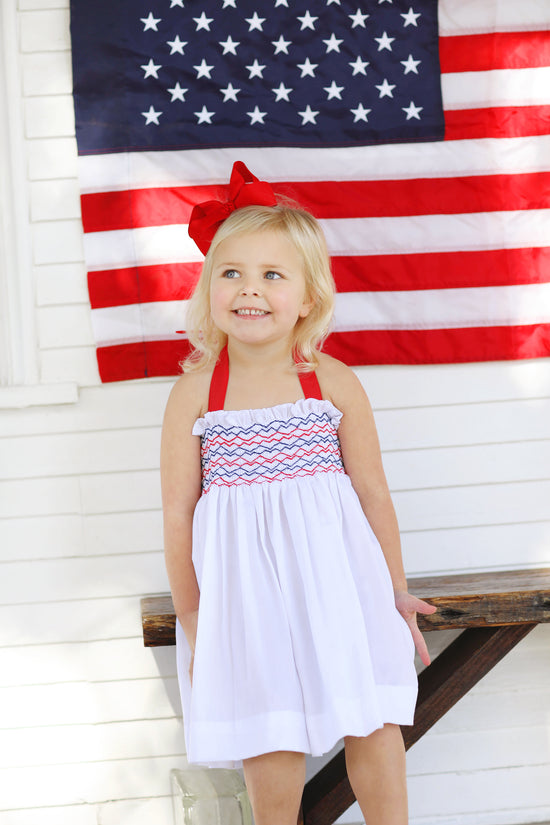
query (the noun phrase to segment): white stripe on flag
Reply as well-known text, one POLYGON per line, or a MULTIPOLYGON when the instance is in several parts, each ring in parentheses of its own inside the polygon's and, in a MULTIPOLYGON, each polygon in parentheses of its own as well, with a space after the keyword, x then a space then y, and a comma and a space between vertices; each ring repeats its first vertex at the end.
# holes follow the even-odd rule
MULTIPOLYGON (((550 209, 540 210, 461 214, 455 215, 428 215, 382 218, 329 219, 320 221, 325 233, 330 253, 334 255, 363 255, 537 247, 549 245, 550 209)), ((85 253, 89 271, 187 261, 201 261, 202 256, 187 233, 187 225, 183 224, 104 232, 88 233, 84 238, 85 253)))
POLYGON ((438 10, 440 36, 459 35, 497 31, 548 30, 548 0, 457 0, 439 0, 438 10))
POLYGON ((104 232, 89 233, 84 236, 85 257, 89 271, 169 263, 202 261, 203 257, 193 241, 188 237, 187 224, 181 224, 104 232))
POLYGON ((92 310, 92 325, 98 346, 105 346, 137 342, 145 340, 169 340, 180 339, 185 337, 175 331, 182 329, 185 323, 186 308, 188 301, 176 301, 154 302, 96 309, 92 310), (142 331, 144 335, 135 335, 138 330, 142 331))
POLYGON ((446 110, 509 106, 550 105, 550 67, 526 68, 519 70, 498 70, 478 72, 467 72, 443 74, 441 78, 442 92, 446 110))
MULTIPOLYGON (((349 180, 379 180, 429 178, 487 174, 550 171, 550 135, 529 138, 485 139, 444 142, 371 146, 328 149, 270 148, 269 153, 259 147, 238 150, 238 157, 262 179, 286 181, 349 180)), ((226 186, 227 172, 235 158, 236 149, 225 149, 203 151, 170 152, 142 152, 78 157, 81 190, 85 194, 96 192, 213 184, 226 186)))
MULTIPOLYGON (((537 284, 459 289, 407 291, 387 293, 341 293, 337 295, 334 322, 334 331, 405 329, 446 329, 475 327, 524 325, 550 323, 550 284, 537 284)), ((165 340, 178 338, 176 331, 184 326, 187 301, 173 301, 121 306, 92 310, 92 319, 98 345, 105 346, 144 340, 165 340), (135 337, 136 330, 142 328, 143 337, 135 337)))
POLYGON ((334 255, 361 255, 480 250, 545 246, 549 244, 550 209, 540 210, 461 214, 455 215, 425 215, 390 218, 367 218, 321 220, 330 253, 334 255))
POLYGON ((526 325, 550 322, 550 283, 512 286, 392 292, 358 293, 342 293, 337 296, 334 322, 336 331, 402 329, 441 329, 495 326, 526 325))

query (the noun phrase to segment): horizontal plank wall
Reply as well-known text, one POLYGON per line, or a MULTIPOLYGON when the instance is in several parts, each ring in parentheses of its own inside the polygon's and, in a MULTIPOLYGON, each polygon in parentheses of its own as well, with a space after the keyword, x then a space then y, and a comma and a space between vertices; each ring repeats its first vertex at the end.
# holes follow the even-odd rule
MULTIPOLYGON (((82 250, 71 90, 68 3, 63 0, 18 0, 18 14, 27 178, 23 183, 29 194, 42 382, 77 382, 78 403, 0 411, 0 823, 15 825, 172 825, 169 770, 186 764, 173 649, 143 649, 138 598, 168 589, 163 563, 158 460, 161 419, 172 381, 162 380, 100 386, 94 354, 82 250)), ((550 361, 416 368, 365 368, 357 370, 373 402, 388 474, 402 528, 406 567, 411 574, 543 565, 550 561, 550 361)), ((538 628, 409 753, 411 821, 415 825, 516 825, 550 820, 550 708, 550 628, 538 628)), ((449 635, 433 633, 429 640, 434 651, 449 642, 449 635)), ((355 807, 343 819, 359 822, 355 807)), ((318 770, 320 761, 309 760, 308 772, 318 770)))

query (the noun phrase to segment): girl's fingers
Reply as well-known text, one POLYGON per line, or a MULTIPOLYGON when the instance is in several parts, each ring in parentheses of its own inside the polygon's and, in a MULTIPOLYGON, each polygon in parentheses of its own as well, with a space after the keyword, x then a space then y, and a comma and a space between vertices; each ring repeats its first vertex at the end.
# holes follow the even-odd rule
POLYGON ((426 642, 415 621, 414 624, 409 624, 416 649, 421 660, 424 665, 429 665, 431 661, 426 642))
POLYGON ((418 628, 416 614, 419 613, 425 615, 433 614, 437 608, 418 598, 407 592, 396 593, 396 604, 399 611, 405 619, 409 627, 416 649, 421 660, 424 665, 429 665, 431 661, 426 643, 422 634, 418 628))
POLYGON ((415 608, 416 612, 421 613, 427 615, 433 614, 437 610, 436 606, 422 600, 415 598, 415 608))

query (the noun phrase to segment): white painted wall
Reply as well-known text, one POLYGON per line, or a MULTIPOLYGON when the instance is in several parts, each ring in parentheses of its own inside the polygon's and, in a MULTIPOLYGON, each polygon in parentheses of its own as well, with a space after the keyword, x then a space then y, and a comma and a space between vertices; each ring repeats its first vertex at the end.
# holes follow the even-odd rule
MULTIPOLYGON (((0 824, 11 825, 172 825, 169 770, 184 764, 183 741, 173 648, 143 649, 138 598, 168 589, 162 558, 158 458, 161 417, 171 383, 163 380, 99 386, 92 339, 79 214, 66 0, 18 0, 17 15, 22 107, 27 178, 19 183, 28 200, 41 387, 0 391, 0 600, 0 824), (78 398, 71 403, 71 393, 57 391, 78 384, 78 398), (8 404, 30 402, 31 406, 10 409, 8 404)), ((410 573, 532 566, 550 563, 550 360, 535 362, 416 368, 367 368, 359 371, 376 409, 389 477, 403 530, 406 564, 410 573)), ((550 819, 550 627, 538 628, 409 753, 411 820, 416 825, 443 823, 506 825, 550 819)), ((439 647, 449 638, 433 633, 429 643, 439 647)), ((360 818, 353 809, 346 821, 360 818)))

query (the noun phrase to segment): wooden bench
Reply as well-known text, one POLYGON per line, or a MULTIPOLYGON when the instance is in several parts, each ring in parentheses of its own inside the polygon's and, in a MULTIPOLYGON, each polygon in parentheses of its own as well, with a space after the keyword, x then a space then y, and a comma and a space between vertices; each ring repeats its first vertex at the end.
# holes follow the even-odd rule
MULTIPOLYGON (((419 675, 419 692, 414 724, 402 729, 407 750, 415 743, 522 639, 540 622, 550 622, 550 568, 462 575, 409 578, 409 590, 417 596, 437 606, 437 612, 430 616, 419 616, 419 625, 423 632, 446 629, 462 629, 462 633, 419 675)), ((331 825, 355 800, 346 775, 343 749, 307 783, 303 794, 302 813, 304 825, 331 825)), ((141 602, 144 644, 149 647, 175 644, 175 617, 170 595, 144 597, 141 602)))

